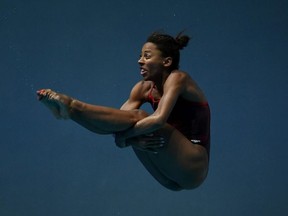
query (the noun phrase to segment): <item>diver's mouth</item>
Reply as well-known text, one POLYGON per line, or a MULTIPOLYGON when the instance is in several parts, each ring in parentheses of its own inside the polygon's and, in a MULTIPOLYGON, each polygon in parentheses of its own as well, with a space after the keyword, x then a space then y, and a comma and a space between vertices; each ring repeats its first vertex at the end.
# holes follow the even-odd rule
POLYGON ((147 70, 146 70, 142 68, 141 67, 140 74, 143 75, 147 73, 147 70))

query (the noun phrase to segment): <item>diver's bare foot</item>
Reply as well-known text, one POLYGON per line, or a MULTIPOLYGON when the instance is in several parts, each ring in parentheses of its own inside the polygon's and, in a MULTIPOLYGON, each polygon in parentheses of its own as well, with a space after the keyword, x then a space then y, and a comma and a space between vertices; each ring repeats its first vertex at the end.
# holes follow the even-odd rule
POLYGON ((49 109, 57 119, 68 119, 70 118, 69 109, 71 103, 73 99, 65 95, 61 94, 55 92, 50 89, 43 89, 38 91, 37 92, 38 100, 42 102, 45 106, 49 108, 49 109))

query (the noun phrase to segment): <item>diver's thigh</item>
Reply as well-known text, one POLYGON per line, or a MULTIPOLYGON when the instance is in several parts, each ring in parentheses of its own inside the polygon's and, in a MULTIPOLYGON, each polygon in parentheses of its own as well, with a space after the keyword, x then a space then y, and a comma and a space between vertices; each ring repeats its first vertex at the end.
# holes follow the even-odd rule
POLYGON ((135 148, 133 148, 134 151, 136 155, 146 169, 160 184, 168 189, 175 191, 183 190, 182 189, 178 184, 163 173, 159 168, 158 164, 155 164, 152 158, 151 157, 153 153, 149 153, 147 152, 141 151, 135 148))
POLYGON ((158 153, 157 154, 138 151, 134 150, 139 159, 154 178, 164 186, 170 189, 173 188, 178 190, 182 188, 183 189, 191 189, 196 187, 200 185, 204 180, 207 174, 208 166, 208 157, 205 149, 201 146, 194 144, 190 141, 181 133, 176 129, 169 125, 167 125, 155 133, 161 136, 165 139, 166 143, 163 147, 158 149, 158 153))
POLYGON ((166 143, 163 148, 159 148, 158 154, 150 156, 154 164, 156 164, 159 170, 165 175, 170 177, 174 181, 182 187, 187 189, 196 187, 200 185, 204 180, 207 174, 208 168, 208 157, 206 149, 202 146, 193 143, 189 140, 180 132, 176 129, 169 125, 162 128, 159 132, 164 138, 166 143))

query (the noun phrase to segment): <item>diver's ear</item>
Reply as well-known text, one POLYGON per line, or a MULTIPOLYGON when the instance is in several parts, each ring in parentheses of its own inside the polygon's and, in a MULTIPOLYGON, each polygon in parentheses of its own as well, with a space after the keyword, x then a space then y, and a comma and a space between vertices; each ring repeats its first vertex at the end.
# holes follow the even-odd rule
POLYGON ((164 57, 163 65, 166 67, 170 67, 172 64, 173 59, 170 57, 166 57, 165 59, 164 57))

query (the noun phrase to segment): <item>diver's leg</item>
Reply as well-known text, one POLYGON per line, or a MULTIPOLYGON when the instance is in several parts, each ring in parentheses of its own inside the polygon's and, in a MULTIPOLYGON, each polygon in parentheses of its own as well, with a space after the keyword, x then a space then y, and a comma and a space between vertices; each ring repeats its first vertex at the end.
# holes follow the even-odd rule
POLYGON ((93 105, 84 103, 79 101, 75 101, 71 106, 70 118, 74 121, 86 128, 94 132, 102 134, 109 134, 118 132, 123 131, 131 127, 138 121, 144 118, 149 114, 141 110, 123 110, 102 106, 93 105))
POLYGON ((141 151, 134 149, 137 156, 144 166, 157 181, 165 187, 171 190, 177 191, 183 189, 192 189, 197 187, 203 182, 206 177, 208 170, 208 156, 205 148, 199 145, 194 144, 181 134, 178 130, 167 124, 166 126, 158 131, 161 136, 165 139, 166 143, 163 147, 158 149, 158 154, 147 152, 141 151))
POLYGON ((176 183, 176 182, 164 175, 150 157, 150 154, 147 152, 141 151, 135 148, 133 148, 134 151, 136 155, 143 165, 147 170, 160 184, 168 189, 175 191, 179 191, 183 189, 176 183))
POLYGON ((131 127, 138 121, 142 119, 148 115, 145 112, 140 110, 121 110, 107 107, 88 104, 74 99, 66 95, 58 93, 48 89, 49 90, 42 90, 37 92, 39 100, 46 106, 50 109, 56 118, 61 119, 71 119, 79 124, 84 127, 96 133, 103 134, 109 134, 114 133, 125 130, 131 127))

